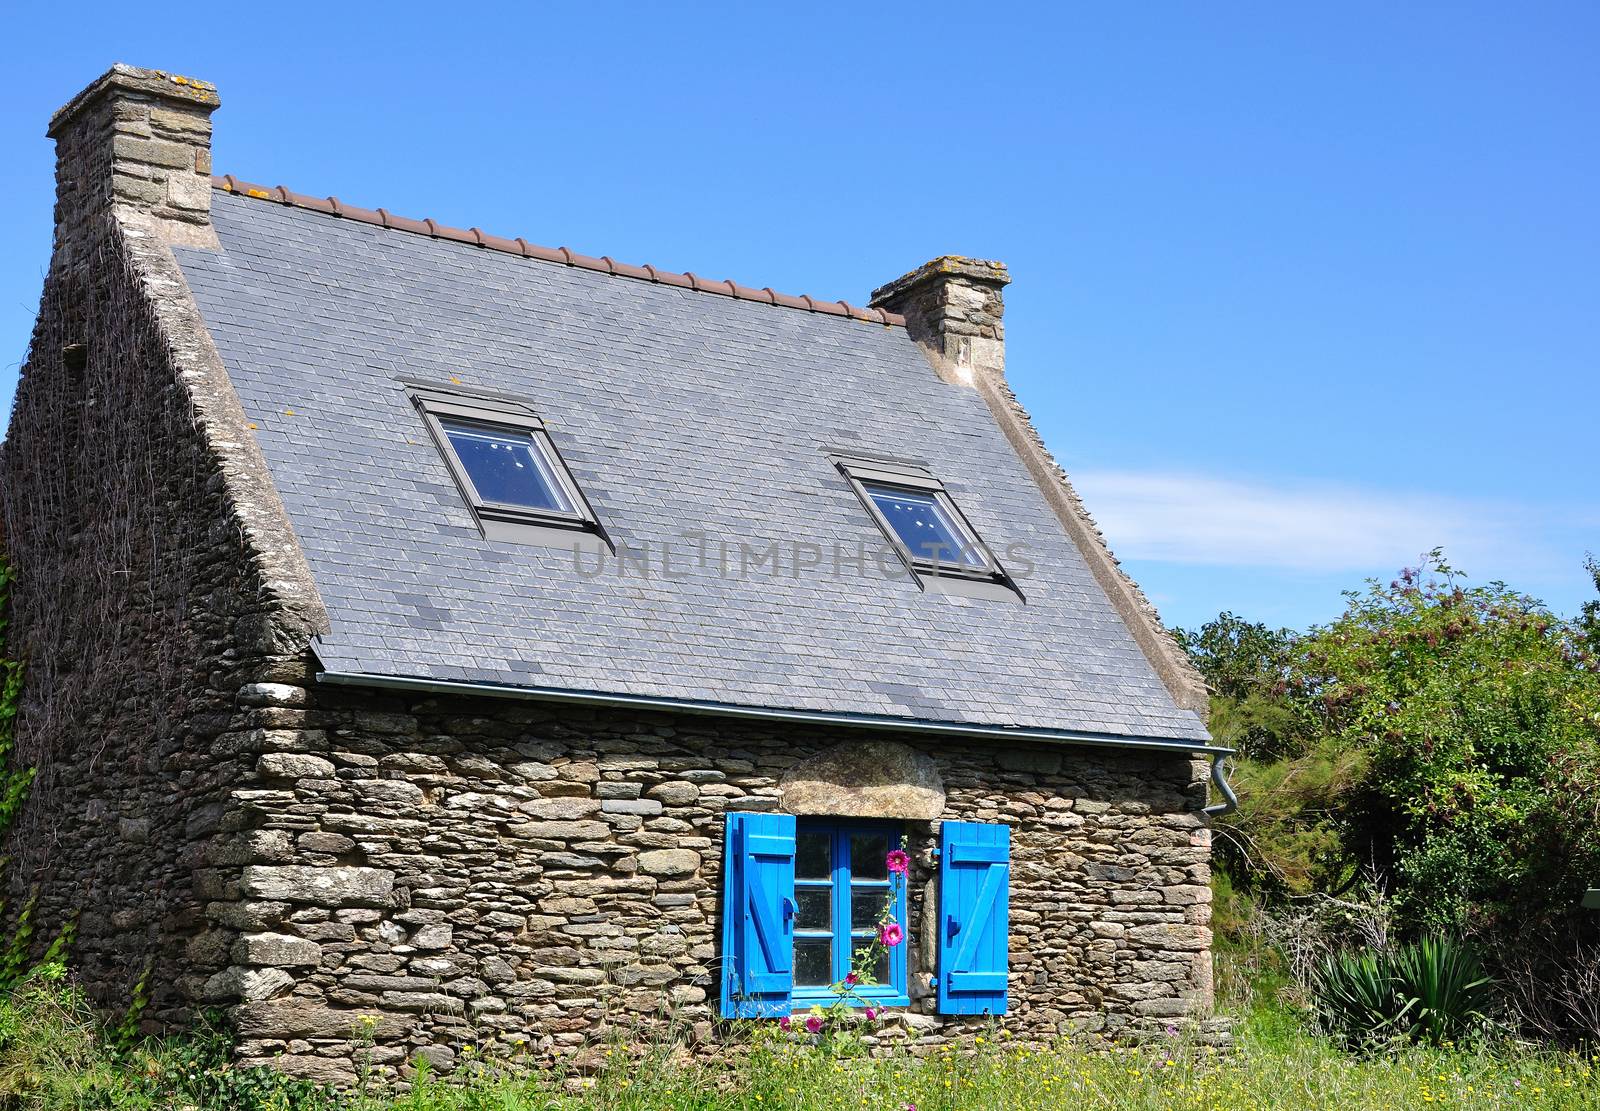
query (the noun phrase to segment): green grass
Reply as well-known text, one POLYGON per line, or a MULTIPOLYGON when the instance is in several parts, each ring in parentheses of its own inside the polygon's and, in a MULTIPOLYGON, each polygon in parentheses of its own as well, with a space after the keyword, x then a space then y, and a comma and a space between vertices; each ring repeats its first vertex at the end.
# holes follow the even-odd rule
POLYGON ((1465 1108, 1592 1108, 1600 1106, 1594 1061, 1582 1057, 1418 1049, 1356 1061, 1327 1043, 1307 1037, 1266 1047, 1247 1041, 1230 1055, 1210 1054, 1174 1043, 1106 1054, 1067 1044, 1044 1051, 1010 1046, 1002 1035, 998 1043, 973 1039, 959 1049, 922 1058, 832 1060, 807 1049, 775 1047, 758 1052, 731 1076, 693 1067, 636 1067, 617 1056, 577 1094, 554 1096, 546 1089, 533 1095, 517 1084, 453 1093, 432 1086, 390 1106, 425 1111, 560 1107, 578 1109, 710 1108, 747 1111, 851 1111, 859 1108, 936 1111, 970 1108, 1242 1109, 1317 1108, 1394 1110, 1429 1105, 1465 1108))
POLYGON ((962 1044, 918 1057, 902 1050, 883 1058, 865 1057, 851 1036, 821 1047, 769 1024, 745 1028, 747 1052, 736 1066, 701 1062, 669 1041, 592 1047, 585 1055, 587 1067, 529 1073, 514 1060, 485 1060, 465 1051, 456 1078, 422 1077, 407 1094, 387 1091, 378 1086, 341 1096, 281 1080, 260 1070, 241 1072, 227 1064, 225 1043, 216 1036, 117 1048, 74 995, 56 982, 31 982, 0 1000, 0 1110, 72 1108, 105 1111, 573 1111, 694 1108, 721 1111, 888 1111, 990 1108, 1218 1109, 1322 1109, 1393 1111, 1417 1107, 1570 1109, 1600 1108, 1600 1061, 1593 1057, 1500 1045, 1412 1047, 1359 1057, 1302 1030, 1292 1009, 1258 1001, 1231 1052, 1220 1053, 1173 1038, 1113 1051, 1068 1041, 1046 1048, 1015 1044, 1002 1023, 968 1036, 962 1044))

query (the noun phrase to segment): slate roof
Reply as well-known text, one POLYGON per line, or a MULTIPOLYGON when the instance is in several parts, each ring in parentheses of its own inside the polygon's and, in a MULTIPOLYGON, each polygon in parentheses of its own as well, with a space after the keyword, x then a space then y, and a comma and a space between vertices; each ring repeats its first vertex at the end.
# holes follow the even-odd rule
POLYGON ((941 382, 903 328, 742 300, 481 249, 217 191, 211 215, 224 250, 175 250, 247 412, 332 620, 316 651, 328 671, 644 696, 751 707, 1203 741, 1198 716, 1176 706, 975 391, 941 382), (615 543, 651 555, 650 575, 563 550, 483 539, 402 387, 402 377, 518 395, 534 405, 615 543), (882 535, 825 453, 834 449, 923 459, 1018 578, 1026 605, 924 593, 905 573, 835 571, 828 552, 881 549, 882 535), (785 544, 783 569, 739 574, 739 541, 785 544), (729 571, 699 557, 695 532, 729 543, 729 571), (791 540, 821 548, 822 567, 794 570, 791 540), (1015 543, 1036 566, 1030 575, 1003 553, 1015 543))

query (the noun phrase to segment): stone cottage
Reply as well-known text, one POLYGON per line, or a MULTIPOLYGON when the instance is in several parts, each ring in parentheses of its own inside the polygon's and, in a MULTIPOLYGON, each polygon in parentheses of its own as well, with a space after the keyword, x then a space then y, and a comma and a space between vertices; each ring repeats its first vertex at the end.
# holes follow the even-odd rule
POLYGON ((378 1065, 403 1070, 419 1051, 445 1066, 463 1044, 567 1054, 615 1024, 672 1021, 711 1052, 732 1017, 780 1016, 825 1000, 886 920, 903 928, 857 991, 886 1013, 885 1035, 930 1043, 998 1014, 1023 1038, 1203 1020, 1210 1001, 1208 780, 1228 794, 1202 720, 1205 689, 1111 554, 1004 379, 1001 263, 943 256, 883 285, 864 307, 672 273, 212 175, 209 141, 217 91, 203 81, 117 65, 60 110, 48 126, 58 152, 55 249, 0 464, 6 548, 16 575, 8 649, 28 663, 16 752, 37 777, 4 848, 13 910, 33 890, 40 939, 76 914, 75 965, 89 990, 112 1006, 148 977, 151 1025, 219 1006, 238 1024, 241 1056, 319 1078, 346 1078, 361 1015, 378 1065), (903 845, 908 875, 886 865, 903 845))

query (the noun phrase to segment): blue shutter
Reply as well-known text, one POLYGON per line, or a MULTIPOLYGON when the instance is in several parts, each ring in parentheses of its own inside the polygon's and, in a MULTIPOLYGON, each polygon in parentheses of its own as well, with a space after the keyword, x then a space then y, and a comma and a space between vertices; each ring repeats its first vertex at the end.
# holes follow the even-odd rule
POLYGON ((1010 864, 1010 829, 1005 825, 945 821, 941 828, 940 875, 940 928, 938 948, 937 1010, 944 1014, 1006 1014, 1007 1007, 1008 929, 1008 895, 1010 864))
POLYGON ((724 854, 724 913, 722 937, 722 1016, 731 1018, 775 1017, 790 1013, 793 976, 794 879, 796 843, 796 820, 792 815, 753 813, 729 813, 726 818, 724 854))

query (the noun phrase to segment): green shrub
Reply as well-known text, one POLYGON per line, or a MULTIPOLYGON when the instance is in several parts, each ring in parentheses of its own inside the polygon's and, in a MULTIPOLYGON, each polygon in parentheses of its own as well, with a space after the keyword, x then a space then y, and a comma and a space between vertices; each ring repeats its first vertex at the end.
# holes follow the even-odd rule
POLYGON ((1476 953, 1464 943, 1445 939, 1429 938, 1391 952, 1345 953, 1323 958, 1313 975, 1311 988, 1320 1023, 1326 1031, 1351 1046, 1366 1048, 1404 1038, 1440 1045, 1464 1039, 1486 1028, 1495 988, 1476 953))
POLYGON ((1325 957, 1315 971, 1311 986, 1319 1020, 1326 1031, 1353 1046, 1368 1046, 1392 1040, 1407 1033, 1417 1000, 1405 997, 1389 957, 1378 953, 1341 953, 1325 957))

